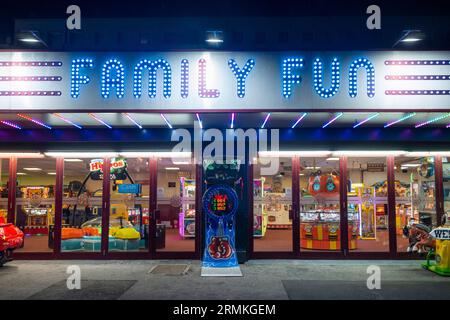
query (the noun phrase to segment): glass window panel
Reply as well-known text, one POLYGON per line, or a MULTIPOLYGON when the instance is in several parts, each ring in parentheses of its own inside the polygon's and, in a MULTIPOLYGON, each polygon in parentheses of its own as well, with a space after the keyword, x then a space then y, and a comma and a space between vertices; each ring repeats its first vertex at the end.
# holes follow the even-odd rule
POLYGON ((15 223, 25 234, 24 246, 16 251, 23 252, 53 252, 53 236, 55 205, 55 195, 54 191, 56 172, 56 161, 54 158, 32 159, 25 159, 19 158, 17 161, 17 194, 15 216, 15 223))
POLYGON ((5 222, 7 221, 8 201, 8 195, 9 173, 9 159, 1 159, 0 157, 0 223, 5 222))
POLYGON ((363 252, 385 252, 389 251, 389 234, 387 208, 387 166, 385 157, 373 157, 369 158, 353 157, 349 157, 347 163, 348 177, 347 196, 348 206, 349 236, 353 237, 350 243, 352 251, 363 252))
POLYGON ((258 163, 254 165, 253 175, 254 179, 253 183, 254 201, 253 205, 254 225, 253 229, 254 239, 254 251, 259 252, 263 251, 280 252, 293 251, 292 224, 292 217, 291 213, 292 207, 292 159, 290 158, 272 158, 268 159, 262 158, 258 158, 258 163), (279 166, 277 171, 272 174, 265 174, 262 170, 270 160, 275 161, 279 160, 279 166))
POLYGON ((110 195, 110 232, 109 251, 127 252, 134 251, 148 251, 149 241, 149 175, 150 175, 148 158, 117 158, 111 160, 117 163, 122 161, 125 166, 112 164, 110 195))
POLYGON ((195 191, 196 187, 195 174, 195 164, 186 160, 173 163, 171 158, 162 158, 158 160, 157 187, 156 237, 155 242, 156 251, 191 252, 195 252, 195 235, 196 237, 195 218, 196 214, 195 207, 195 191))
POLYGON ((64 164, 62 226, 61 252, 100 252, 101 248, 102 218, 102 193, 103 187, 102 174, 99 170, 103 160, 99 159, 65 159, 64 164), (91 163, 93 171, 91 173, 91 163))
POLYGON ((340 177, 339 168, 339 158, 302 158, 300 157, 300 246, 302 251, 340 251, 340 205, 339 182, 340 177))
POLYGON ((413 246, 410 248, 408 237, 410 229, 408 227, 417 223, 426 231, 437 225, 435 202, 435 197, 436 193, 435 182, 434 157, 396 157, 395 161, 396 199, 396 220, 397 252, 404 252, 418 249, 413 246))

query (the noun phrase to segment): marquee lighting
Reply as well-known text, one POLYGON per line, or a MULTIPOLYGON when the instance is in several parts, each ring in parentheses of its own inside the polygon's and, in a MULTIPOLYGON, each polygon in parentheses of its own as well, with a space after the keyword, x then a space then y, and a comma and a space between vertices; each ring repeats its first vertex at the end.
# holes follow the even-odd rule
POLYGON ((101 93, 103 98, 108 98, 110 94, 111 88, 116 88, 116 98, 123 98, 124 94, 124 86, 125 82, 124 77, 124 68, 123 63, 116 59, 110 59, 105 62, 102 68, 101 83, 101 93), (116 75, 112 77, 112 73, 116 75))
POLYGON ((379 116, 380 114, 381 113, 376 113, 370 116, 358 123, 353 126, 353 128, 356 128, 369 121, 372 119, 373 119, 379 116))
POLYGON ((32 118, 26 115, 18 113, 17 116, 24 119, 32 122, 36 124, 46 128, 50 130, 52 129, 51 127, 38 120, 32 118))
POLYGON ((307 114, 308 113, 303 113, 292 126, 291 128, 293 129, 294 128, 300 123, 307 114))
POLYGON ((296 58, 288 58, 283 60, 282 69, 283 89, 283 96, 288 99, 292 94, 292 85, 300 84, 302 80, 301 76, 297 74, 293 74, 292 70, 295 68, 303 68, 303 58, 299 58, 295 57, 296 58))
POLYGON ((421 127, 429 124, 446 118, 450 116, 450 113, 446 113, 446 114, 440 116, 429 120, 425 122, 415 125, 415 128, 419 128, 421 127))
POLYGON ((237 80, 237 96, 240 98, 244 98, 245 94, 245 82, 251 70, 254 68, 255 64, 255 60, 253 59, 249 59, 246 63, 242 69, 240 69, 238 65, 234 59, 230 59, 228 62, 229 67, 235 76, 237 80))
POLYGON ((331 124, 343 115, 343 113, 341 112, 335 115, 335 116, 322 126, 322 128, 325 128, 331 124))
POLYGON ((59 118, 65 122, 74 126, 78 128, 78 129, 82 129, 83 128, 79 125, 71 121, 60 114, 58 113, 53 113, 53 115, 59 118))
POLYGON ((0 121, 0 122, 5 125, 13 128, 21 130, 23 128, 18 125, 9 121, 3 120, 0 121))
POLYGON ((358 78, 357 73, 360 68, 365 68, 366 72, 367 92, 367 96, 371 98, 375 96, 375 69, 372 63, 366 58, 358 58, 353 61, 350 66, 349 71, 349 93, 350 97, 355 98, 357 95, 357 80, 358 78))
POLYGON ((134 124, 140 129, 143 129, 142 125, 141 125, 127 113, 121 113, 126 117, 134 124))
POLYGON ((264 128, 267 122, 270 117, 271 113, 268 113, 267 116, 266 116, 264 121, 261 127, 261 129, 265 129, 264 128))
POLYGON ((171 129, 173 128, 169 121, 167 119, 164 115, 164 114, 161 113, 160 115, 163 119, 169 128, 171 129))
POLYGON ((181 62, 181 97, 183 98, 187 98, 189 94, 189 61, 186 59, 182 59, 181 62))
POLYGON ((150 98, 155 98, 157 92, 156 88, 157 72, 158 69, 162 69, 163 73, 163 94, 164 98, 170 98, 172 91, 172 72, 170 64, 164 59, 159 59, 155 61, 143 59, 136 65, 134 69, 133 84, 133 94, 135 98, 140 98, 142 94, 142 77, 143 69, 148 69, 149 78, 148 79, 148 94, 150 98))
POLYGON ((112 126, 111 126, 104 121, 94 114, 92 113, 88 113, 88 115, 97 121, 110 129, 112 129, 112 126))
POLYGON ((314 87, 315 91, 320 97, 325 98, 329 98, 334 96, 338 92, 340 84, 340 63, 337 58, 334 58, 331 65, 331 85, 329 89, 324 88, 323 83, 323 64, 321 58, 316 58, 314 62, 313 72, 314 76, 314 87))
POLYGON ((408 119, 416 115, 416 113, 414 112, 409 114, 408 114, 405 116, 404 116, 397 120, 390 122, 386 124, 385 124, 384 128, 386 128, 403 121, 408 119))
POLYGON ((80 75, 80 70, 83 68, 93 68, 94 64, 93 63, 93 59, 88 58, 85 58, 81 59, 76 59, 72 60, 71 75, 71 94, 72 98, 78 98, 80 93, 80 85, 89 83, 91 81, 90 77, 89 77, 85 75, 80 75))
POLYGON ((231 117, 231 121, 230 128, 233 129, 234 127, 235 113, 232 113, 231 117))
POLYGON ((196 117, 198 121, 199 125, 200 128, 203 129, 202 121, 201 121, 199 113, 196 113, 196 117))

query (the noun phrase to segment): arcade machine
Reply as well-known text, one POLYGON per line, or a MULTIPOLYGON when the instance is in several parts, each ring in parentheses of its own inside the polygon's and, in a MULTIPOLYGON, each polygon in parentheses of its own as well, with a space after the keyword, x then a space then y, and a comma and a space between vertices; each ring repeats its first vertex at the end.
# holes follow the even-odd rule
POLYGON ((181 176, 180 181, 181 210, 179 214, 179 233, 181 237, 186 238, 191 238, 195 237, 195 179, 187 179, 181 176))
POLYGON ((235 243, 236 237, 236 214, 238 210, 239 202, 237 190, 239 190, 242 179, 239 178, 239 164, 236 160, 229 164, 218 164, 213 161, 204 160, 204 175, 206 186, 206 191, 204 192, 202 202, 205 215, 205 247, 202 264, 202 276, 242 276, 238 263, 235 243))

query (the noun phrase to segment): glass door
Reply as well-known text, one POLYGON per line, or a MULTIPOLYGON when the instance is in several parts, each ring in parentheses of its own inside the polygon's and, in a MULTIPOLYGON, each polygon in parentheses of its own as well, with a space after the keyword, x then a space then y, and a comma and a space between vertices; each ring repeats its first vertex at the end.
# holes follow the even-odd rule
POLYGON ((279 160, 278 170, 274 172, 265 172, 264 168, 270 163, 271 158, 258 158, 258 162, 253 165, 253 252, 293 252, 293 226, 292 203, 292 157, 283 157, 275 160, 279 160))

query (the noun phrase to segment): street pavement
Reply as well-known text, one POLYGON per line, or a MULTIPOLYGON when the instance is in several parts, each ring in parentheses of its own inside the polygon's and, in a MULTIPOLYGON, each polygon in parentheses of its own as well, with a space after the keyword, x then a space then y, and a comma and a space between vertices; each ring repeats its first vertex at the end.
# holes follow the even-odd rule
POLYGON ((14 261, 0 268, 0 299, 31 299, 35 300, 58 299, 68 300, 77 299, 147 299, 168 300, 179 299, 183 300, 212 299, 228 300, 243 299, 257 300, 354 299, 450 299, 450 278, 445 278, 421 268, 420 261, 389 261, 373 260, 369 261, 295 260, 252 260, 240 266, 244 277, 200 277, 201 266, 199 261, 193 260, 150 261, 142 260, 124 261, 120 260, 110 261, 56 261, 52 261, 14 261), (81 275, 81 290, 68 290, 67 285, 67 268, 74 265, 80 267, 81 275), (186 272, 173 275, 148 273, 157 265, 178 265, 185 264, 190 268, 180 268, 186 272), (374 265, 380 268, 380 289, 367 289, 368 267, 374 265))

